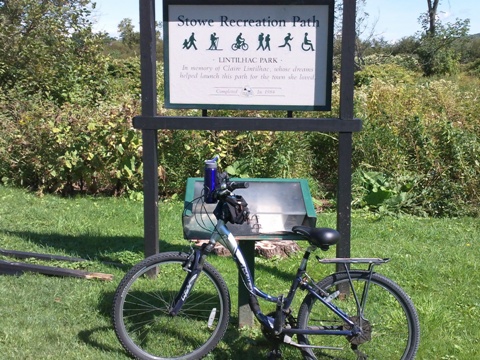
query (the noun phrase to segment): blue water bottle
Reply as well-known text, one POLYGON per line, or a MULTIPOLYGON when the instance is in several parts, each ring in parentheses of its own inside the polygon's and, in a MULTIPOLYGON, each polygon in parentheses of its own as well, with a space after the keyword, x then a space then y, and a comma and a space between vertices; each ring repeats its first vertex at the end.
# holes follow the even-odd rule
POLYGON ((216 184, 217 172, 217 163, 218 155, 212 159, 205 161, 204 170, 204 200, 206 203, 213 204, 217 202, 217 201, 214 197, 215 188, 216 184))

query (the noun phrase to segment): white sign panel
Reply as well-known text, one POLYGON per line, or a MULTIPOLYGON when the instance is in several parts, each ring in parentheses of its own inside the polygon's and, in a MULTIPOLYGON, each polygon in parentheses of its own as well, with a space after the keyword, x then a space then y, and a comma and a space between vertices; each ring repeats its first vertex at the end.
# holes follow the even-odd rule
POLYGON ((331 97, 331 75, 333 11, 331 2, 316 1, 316 5, 263 5, 224 5, 204 3, 194 5, 165 0, 165 80, 166 106, 176 108, 282 109, 329 110, 331 97))

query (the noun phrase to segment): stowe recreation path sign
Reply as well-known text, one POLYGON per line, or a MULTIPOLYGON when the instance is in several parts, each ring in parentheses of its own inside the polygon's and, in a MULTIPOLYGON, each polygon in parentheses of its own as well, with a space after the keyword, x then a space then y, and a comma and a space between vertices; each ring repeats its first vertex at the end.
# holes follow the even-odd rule
MULTIPOLYGON (((163 0, 165 87, 165 106, 171 108, 187 108, 202 109, 202 116, 165 116, 158 113, 155 3, 159 0, 139 0, 140 7, 142 114, 133 119, 134 127, 142 131, 144 188, 144 223, 145 257, 159 253, 159 237, 158 130, 308 131, 338 133, 337 228, 343 240, 336 246, 337 257, 350 257, 351 217, 351 181, 353 133, 361 131, 362 121, 354 118, 354 70, 356 1, 343 0, 341 40, 341 67, 339 116, 330 118, 293 116, 293 110, 330 110, 334 0, 239 0, 237 4, 230 0, 163 0), (208 109, 275 109, 287 111, 287 117, 227 116, 208 116, 208 109)), ((252 323, 248 294, 239 290, 239 322, 246 324, 248 315, 252 323)), ((240 241, 239 244, 253 270, 254 241, 240 241)))
POLYGON ((207 0, 202 2, 185 0, 164 0, 165 78, 165 107, 170 108, 236 109, 301 110, 330 110, 331 102, 333 26, 333 1, 286 1, 240 2, 207 0))

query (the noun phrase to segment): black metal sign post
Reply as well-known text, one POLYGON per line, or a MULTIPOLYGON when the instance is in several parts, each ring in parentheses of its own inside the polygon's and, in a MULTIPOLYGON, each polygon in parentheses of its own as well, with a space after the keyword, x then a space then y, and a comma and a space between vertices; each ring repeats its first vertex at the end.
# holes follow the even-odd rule
MULTIPOLYGON (((352 148, 353 136, 352 132, 343 132, 339 132, 338 175, 337 212, 337 229, 340 233, 343 240, 338 244, 336 249, 337 257, 350 257, 351 221, 351 191, 352 181, 351 177, 352 167, 352 148)), ((344 121, 352 121, 354 114, 354 64, 355 44, 356 30, 355 32, 356 16, 356 0, 344 0, 342 31, 341 81, 340 96, 340 118, 344 121)), ((343 270, 340 264, 337 264, 337 271, 343 270)))
MULTIPOLYGON (((352 149, 352 132, 340 132, 339 135, 338 160, 338 173, 337 196, 337 229, 341 235, 341 240, 336 247, 336 255, 340 258, 350 258, 351 220, 351 171, 352 149)), ((342 264, 337 264, 337 271, 344 271, 342 264)), ((347 286, 341 290, 348 291, 347 286)))
MULTIPOLYGON (((144 230, 145 246, 144 251, 146 257, 156 254, 159 250, 158 240, 159 236, 158 195, 158 173, 157 128, 142 129, 144 173, 144 230)), ((142 102, 142 115, 152 117, 157 115, 157 89, 156 66, 156 39, 155 16, 155 0, 140 0, 140 25, 141 47, 141 80, 142 102)))
MULTIPOLYGON (((140 0, 142 107, 142 115, 135 117, 133 123, 135 128, 142 130, 143 138, 144 182, 144 221, 145 255, 149 256, 158 252, 159 227, 158 210, 158 184, 157 129, 272 131, 304 131, 331 132, 339 134, 338 161, 337 230, 342 234, 342 241, 337 247, 337 257, 350 257, 351 201, 351 177, 352 143, 353 133, 361 130, 362 124, 360 120, 353 117, 355 25, 356 0, 343 0, 343 11, 341 81, 341 102, 339 118, 247 118, 199 117, 173 117, 157 116, 155 29, 155 0, 140 0)), ((264 1, 244 0, 241 5, 262 5, 295 4, 293 0, 264 1)), ((314 105, 292 106, 292 110, 327 110, 329 103, 316 105, 316 97, 314 105)), ((184 40, 183 47, 193 50, 197 40, 194 32, 190 30, 192 34, 184 40)), ((249 25, 248 20, 243 23, 231 19, 226 16, 220 20, 224 26, 249 25)), ((307 26, 319 20, 314 18, 307 20, 300 17, 292 19, 299 26, 307 26)), ((205 1, 187 0, 164 0, 176 3, 180 2, 193 6, 205 4, 205 1)), ((166 89, 169 103, 175 103, 177 93, 175 87, 166 89)), ((219 50, 218 33, 211 31, 212 37, 211 50, 219 50)), ((218 7, 227 4, 235 4, 228 0, 207 0, 208 4, 218 7)), ((247 87, 240 89, 246 98, 254 91, 265 91, 257 85, 258 89, 247 87)), ((309 4, 328 4, 332 8, 333 0, 311 0, 309 4)), ((308 39, 311 35, 303 30, 305 34, 303 38, 303 51, 307 51, 308 39)), ((232 45, 232 49, 240 51, 244 47, 237 37, 237 42, 232 45)), ((229 95, 238 90, 229 87, 222 87, 223 94, 229 95)), ((231 109, 251 107, 242 99, 244 103, 232 105, 231 109)), ((186 17, 177 17, 182 25, 189 24, 193 26, 193 22, 187 23, 186 17)), ((205 26, 209 26, 211 21, 205 18, 194 21, 203 21, 205 26)), ((326 67, 326 77, 331 76, 331 68, 326 67)), ((171 106, 181 108, 183 99, 180 98, 177 105, 171 106)), ((208 105, 196 107, 200 109, 215 108, 208 105)), ((260 45, 266 46, 266 38, 262 38, 260 45)), ((266 108, 284 109, 281 105, 266 108)), ((269 24, 273 26, 276 19, 272 17, 269 24)), ((182 82, 182 76, 179 71, 178 81, 182 82)), ((264 108, 254 104, 251 108, 264 108)), ((199 104, 204 98, 200 98, 195 104, 199 104)), ((190 77, 199 76, 191 72, 190 77)), ((183 78, 190 76, 185 72, 183 78)), ((187 104, 190 109, 195 105, 187 104)), ((314 90, 318 90, 315 83, 314 90)))

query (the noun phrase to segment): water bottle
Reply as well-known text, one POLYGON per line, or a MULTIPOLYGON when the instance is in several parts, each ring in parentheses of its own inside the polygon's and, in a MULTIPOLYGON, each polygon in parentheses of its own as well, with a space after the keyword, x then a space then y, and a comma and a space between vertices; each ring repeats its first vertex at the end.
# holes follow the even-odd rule
POLYGON ((215 188, 216 184, 217 172, 217 162, 218 156, 210 160, 205 160, 204 171, 204 200, 206 203, 213 204, 217 202, 217 201, 214 197, 215 188))

